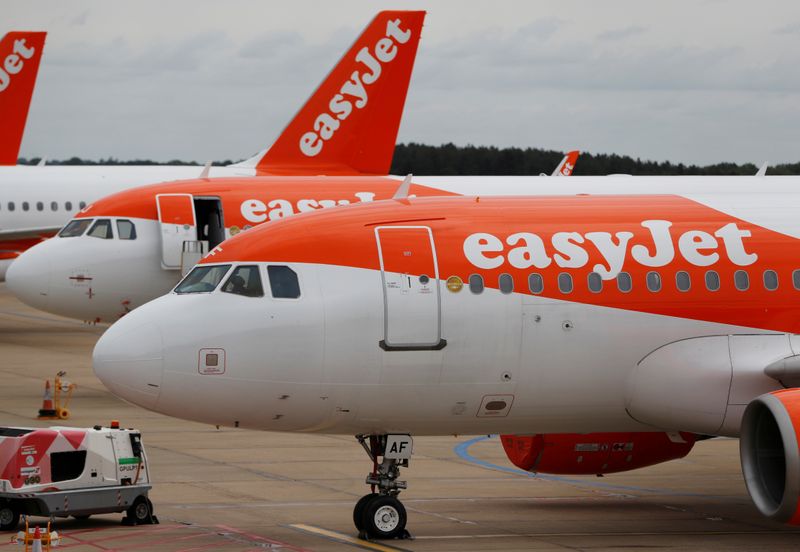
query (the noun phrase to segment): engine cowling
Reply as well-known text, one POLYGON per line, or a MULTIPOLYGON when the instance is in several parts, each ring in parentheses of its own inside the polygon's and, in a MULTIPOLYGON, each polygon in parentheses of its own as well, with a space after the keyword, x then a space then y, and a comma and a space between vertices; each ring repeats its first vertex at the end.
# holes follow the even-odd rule
POLYGON ((747 406, 742 419, 740 435, 740 455, 743 474, 748 491, 757 509, 764 515, 777 521, 800 525, 800 454, 798 434, 800 427, 800 389, 794 388, 774 392, 759 396, 747 406))
POLYGON ((533 472, 555 474, 602 474, 626 471, 644 467, 687 456, 695 443, 696 435, 689 433, 644 432, 606 433, 574 434, 539 434, 527 436, 502 435, 501 440, 509 460, 520 469, 533 472))

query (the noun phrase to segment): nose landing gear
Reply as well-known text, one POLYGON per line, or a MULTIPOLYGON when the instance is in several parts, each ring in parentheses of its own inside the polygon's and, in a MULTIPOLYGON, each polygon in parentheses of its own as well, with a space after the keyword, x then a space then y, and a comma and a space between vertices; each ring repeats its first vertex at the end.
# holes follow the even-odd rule
POLYGON ((397 497, 400 491, 407 488, 407 482, 398 480, 401 467, 408 467, 413 447, 413 441, 410 435, 356 435, 357 439, 369 456, 373 463, 373 471, 366 476, 366 483, 371 486, 371 493, 362 497, 355 506, 353 514, 354 523, 359 532, 359 537, 366 539, 380 539, 409 538, 410 534, 405 528, 407 520, 406 510, 397 497))

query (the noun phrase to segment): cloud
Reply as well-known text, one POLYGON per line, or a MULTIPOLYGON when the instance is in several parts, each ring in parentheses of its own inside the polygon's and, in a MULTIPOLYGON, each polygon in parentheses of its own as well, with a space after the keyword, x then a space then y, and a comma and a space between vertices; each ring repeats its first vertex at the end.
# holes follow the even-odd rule
POLYGON ((620 40, 644 33, 647 30, 643 27, 634 25, 623 28, 611 30, 600 33, 597 35, 597 39, 603 41, 616 40, 620 40))

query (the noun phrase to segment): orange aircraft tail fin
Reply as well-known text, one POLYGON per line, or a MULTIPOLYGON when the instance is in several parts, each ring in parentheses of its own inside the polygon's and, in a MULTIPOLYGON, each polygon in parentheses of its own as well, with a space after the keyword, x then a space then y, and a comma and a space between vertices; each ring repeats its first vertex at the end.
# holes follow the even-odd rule
POLYGON ((46 32, 9 32, 0 41, 0 118, 2 122, 0 134, 0 165, 16 165, 31 99, 37 76, 42 52, 46 36, 46 32))
POLYGON ((572 175, 577 160, 580 153, 579 151, 569 151, 556 168, 552 174, 552 176, 568 176, 572 175))
POLYGON ((257 172, 271 174, 387 174, 391 164, 397 135, 425 15, 425 11, 383 11, 377 15, 291 121, 257 165, 257 172))

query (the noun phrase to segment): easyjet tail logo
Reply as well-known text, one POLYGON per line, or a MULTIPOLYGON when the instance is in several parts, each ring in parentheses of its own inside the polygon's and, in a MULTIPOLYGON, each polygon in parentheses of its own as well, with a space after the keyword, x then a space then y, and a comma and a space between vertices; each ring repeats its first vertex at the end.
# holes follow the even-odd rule
POLYGON ((14 40, 12 53, 6 57, 0 69, 0 92, 4 91, 10 84, 13 76, 21 72, 24 66, 24 60, 30 59, 35 53, 35 47, 27 48, 25 38, 14 40))
POLYGON ((331 98, 328 105, 328 110, 318 115, 313 124, 313 129, 303 134, 299 142, 300 152, 309 157, 314 157, 322 151, 325 142, 333 138, 343 121, 349 117, 354 108, 363 109, 368 103, 367 86, 375 83, 380 79, 382 72, 382 65, 391 62, 397 56, 398 46, 408 42, 412 34, 410 30, 401 29, 401 19, 387 21, 385 36, 377 41, 372 49, 366 46, 358 51, 354 60, 364 66, 352 72, 349 80, 342 84, 338 93, 331 98))
POLYGON ((509 235, 504 240, 490 233, 473 233, 466 238, 463 244, 464 254, 470 263, 481 269, 496 269, 507 263, 517 269, 537 268, 542 269, 554 263, 561 268, 580 268, 588 265, 590 256, 589 243, 598 252, 604 262, 595 264, 592 269, 606 280, 615 278, 621 271, 629 252, 633 260, 641 265, 649 267, 662 267, 671 263, 677 254, 693 265, 703 267, 713 265, 719 261, 723 252, 734 265, 747 266, 757 262, 758 255, 746 251, 744 239, 751 237, 751 231, 739 229, 735 222, 726 224, 713 233, 697 230, 688 230, 677 237, 677 252, 672 229, 672 222, 664 220, 645 220, 640 225, 649 231, 644 243, 629 246, 634 233, 629 231, 611 232, 555 232, 547 241, 535 233, 520 232, 509 235))

